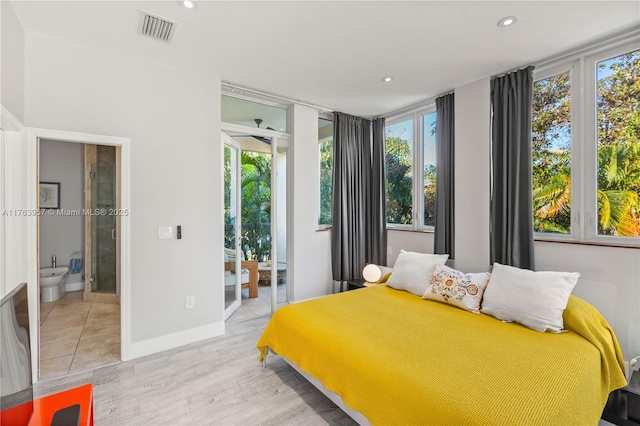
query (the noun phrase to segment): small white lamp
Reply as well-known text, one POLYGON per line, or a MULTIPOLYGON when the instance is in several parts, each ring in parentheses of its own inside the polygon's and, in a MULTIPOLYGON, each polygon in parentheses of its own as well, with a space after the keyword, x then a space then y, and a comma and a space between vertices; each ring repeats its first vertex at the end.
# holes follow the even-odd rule
POLYGON ((363 277, 368 284, 374 284, 378 282, 382 276, 382 272, 379 266, 374 264, 370 264, 365 266, 362 273, 363 277))

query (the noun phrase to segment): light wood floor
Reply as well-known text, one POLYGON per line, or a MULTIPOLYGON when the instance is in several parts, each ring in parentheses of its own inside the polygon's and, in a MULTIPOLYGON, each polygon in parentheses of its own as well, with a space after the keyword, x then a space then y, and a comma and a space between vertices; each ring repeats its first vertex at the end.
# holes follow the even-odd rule
POLYGON ((279 357, 270 355, 266 370, 259 363, 259 353, 255 345, 269 318, 265 316, 226 324, 227 335, 150 356, 37 383, 34 391, 35 397, 41 397, 87 383, 94 383, 95 425, 251 425, 256 424, 279 425, 355 425, 354 421, 303 378, 279 357))

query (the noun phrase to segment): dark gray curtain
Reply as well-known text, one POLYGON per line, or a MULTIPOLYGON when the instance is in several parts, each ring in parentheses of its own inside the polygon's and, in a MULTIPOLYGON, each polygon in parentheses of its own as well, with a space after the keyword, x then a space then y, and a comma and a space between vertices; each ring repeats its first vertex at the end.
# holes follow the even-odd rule
POLYGON ((366 246, 367 250, 366 259, 366 263, 372 263, 380 265, 386 265, 387 261, 387 242, 386 219, 386 184, 385 161, 385 118, 378 118, 373 120, 372 129, 372 137, 371 183, 369 189, 370 198, 367 210, 368 217, 367 222, 367 241, 366 246))
POLYGON ((454 154, 455 146, 455 111, 454 94, 452 93, 436 98, 436 105, 437 118, 436 123, 436 200, 434 246, 434 254, 449 254, 450 259, 455 259, 455 246, 454 239, 455 235, 454 206, 454 164, 455 158, 454 154))
POLYGON ((362 270, 367 263, 386 263, 385 183, 384 164, 384 119, 375 121, 373 143, 371 135, 371 121, 336 111, 334 125, 334 155, 332 197, 332 262, 333 280, 344 281, 360 279, 362 270))
POLYGON ((491 263, 497 262, 522 268, 534 269, 532 198, 531 114, 533 87, 533 66, 492 79, 491 84, 492 125, 492 183, 490 236, 491 248, 491 263))

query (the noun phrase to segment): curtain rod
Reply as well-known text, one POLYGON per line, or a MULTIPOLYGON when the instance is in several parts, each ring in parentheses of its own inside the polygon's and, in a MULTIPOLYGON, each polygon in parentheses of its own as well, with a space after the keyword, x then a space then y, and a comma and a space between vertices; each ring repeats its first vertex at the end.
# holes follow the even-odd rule
POLYGON ((423 100, 392 111, 381 116, 387 119, 417 111, 417 110, 431 107, 435 106, 435 97, 431 97, 423 100))
POLYGON ((228 82, 223 81, 221 86, 228 88, 232 90, 237 90, 245 93, 249 93, 263 97, 274 99, 285 102, 290 103, 296 104, 308 107, 324 112, 333 112, 333 110, 331 109, 306 102, 269 93, 241 86, 228 82))
POLYGON ((590 55, 597 52, 598 50, 611 48, 621 44, 631 42, 633 38, 640 36, 640 29, 636 25, 634 28, 625 30, 619 33, 584 44, 578 47, 544 59, 536 62, 533 62, 526 66, 522 66, 490 76, 491 79, 502 76, 512 72, 532 66, 539 70, 566 61, 571 61, 583 55, 590 55))

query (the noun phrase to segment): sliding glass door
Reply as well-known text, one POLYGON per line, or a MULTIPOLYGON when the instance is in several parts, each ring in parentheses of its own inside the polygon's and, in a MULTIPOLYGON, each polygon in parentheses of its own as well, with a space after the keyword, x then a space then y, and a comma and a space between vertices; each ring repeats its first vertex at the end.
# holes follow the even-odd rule
POLYGON ((288 187, 287 183, 288 171, 288 163, 287 159, 288 149, 288 140, 274 139, 272 143, 272 201, 271 205, 272 213, 272 235, 276 237, 272 239, 272 254, 271 273, 272 299, 271 303, 273 313, 280 305, 288 303, 287 275, 288 276, 288 237, 287 233, 288 225, 288 187))
MULTIPOLYGON (((223 123, 225 151, 224 165, 225 171, 225 251, 228 255, 233 246, 242 258, 242 265, 232 265, 225 261, 225 317, 231 316, 239 306, 239 312, 233 316, 233 320, 272 313, 281 305, 289 302, 288 280, 290 261, 288 237, 289 220, 288 161, 288 135, 264 129, 251 128, 223 123), (232 267, 245 275, 240 285, 239 297, 230 289, 229 276, 232 267), (236 167, 240 174, 232 174, 234 154, 238 156, 236 167), (252 285, 251 274, 255 267, 257 285, 252 285), (233 204, 234 196, 240 199, 233 204)), ((234 288, 239 285, 234 281, 234 288)))
POLYGON ((222 139, 224 143, 223 164, 224 196, 224 299, 225 303, 224 316, 225 321, 241 306, 241 282, 242 278, 241 269, 242 256, 240 256, 241 234, 241 147, 239 143, 224 133, 222 133, 222 139))

